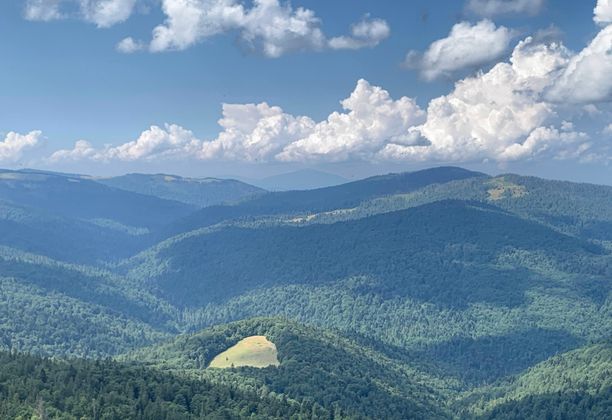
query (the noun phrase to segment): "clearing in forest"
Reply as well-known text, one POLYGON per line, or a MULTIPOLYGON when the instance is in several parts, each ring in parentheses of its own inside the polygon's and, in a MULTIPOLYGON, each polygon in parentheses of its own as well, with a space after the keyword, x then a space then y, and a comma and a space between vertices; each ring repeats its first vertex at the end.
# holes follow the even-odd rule
POLYGON ((278 367, 279 363, 277 356, 277 350, 275 344, 270 341, 264 336, 250 336, 240 341, 235 345, 226 350, 215 357, 208 367, 215 368, 225 368, 247 366, 261 368, 273 365, 278 367))

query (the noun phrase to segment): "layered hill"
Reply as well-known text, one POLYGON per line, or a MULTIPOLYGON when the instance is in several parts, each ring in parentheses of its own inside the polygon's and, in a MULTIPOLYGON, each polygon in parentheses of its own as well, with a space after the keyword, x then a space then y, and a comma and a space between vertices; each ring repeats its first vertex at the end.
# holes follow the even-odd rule
MULTIPOLYGON (((593 406, 593 417, 607 410, 606 364, 571 357, 594 343, 608 349, 612 319, 612 187, 551 181, 514 175, 493 177, 457 168, 437 168, 413 173, 393 174, 322 189, 268 193, 204 208, 111 187, 81 176, 35 172, 2 172, 0 185, 0 349, 45 355, 93 358, 130 354, 121 360, 145 364, 144 370, 220 386, 228 385, 296 408, 292 413, 314 412, 326 416, 410 418, 412 412, 431 419, 451 416, 546 417, 548 412, 529 408, 556 405, 571 413, 593 406), (241 357, 246 346, 233 347, 250 337, 263 337, 277 348, 278 366, 233 368, 230 358, 241 357), (586 363, 569 377, 561 375, 555 366, 571 367, 558 354, 586 363), (590 369, 604 374, 592 375, 588 391, 569 386, 590 369), (211 360, 225 353, 225 369, 208 369, 211 360), (561 387, 533 386, 540 382, 567 384, 561 387)), ((35 408, 30 400, 23 400, 28 414, 35 408)))
POLYGON ((152 232, 194 211, 196 207, 177 202, 109 187, 76 175, 67 175, 33 171, 11 171, 1 170, 0 175, 0 244, 66 261, 92 264, 124 258, 152 244, 152 232))

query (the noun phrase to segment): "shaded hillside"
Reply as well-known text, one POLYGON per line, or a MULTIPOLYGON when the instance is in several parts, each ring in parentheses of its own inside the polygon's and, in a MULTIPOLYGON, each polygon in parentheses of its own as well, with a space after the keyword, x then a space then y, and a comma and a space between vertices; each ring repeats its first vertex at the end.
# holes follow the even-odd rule
POLYGON ((166 237, 191 230, 216 224, 222 221, 246 217, 253 217, 267 215, 289 214, 299 212, 318 212, 353 207, 364 201, 377 197, 414 191, 429 185, 476 177, 484 177, 484 174, 453 167, 439 167, 415 172, 377 176, 332 187, 303 191, 273 192, 241 203, 233 206, 213 206, 192 214, 176 223, 164 232, 166 237))
POLYGON ((187 178, 174 175, 157 174, 153 175, 141 174, 130 174, 116 177, 94 179, 99 183, 120 189, 180 202, 199 207, 206 207, 219 204, 236 202, 252 196, 264 193, 263 189, 235 180, 229 179, 203 178, 187 178))
POLYGON ((109 187, 84 178, 46 173, 4 170, 0 172, 0 199, 19 206, 31 208, 61 217, 104 223, 122 225, 128 228, 140 228, 155 229, 167 224, 174 219, 185 216, 193 211, 194 207, 181 203, 126 191, 109 187))
POLYGON ((465 399, 464 403, 470 405, 469 411, 465 412, 467 418, 476 415, 489 418, 537 419, 542 418, 582 418, 597 419, 608 418, 612 411, 612 342, 608 341, 590 345, 565 353, 557 355, 529 369, 525 372, 508 381, 495 386, 475 390, 465 399))
POLYGON ((523 293, 530 283, 528 270, 520 264, 509 266, 496 264, 498 257, 506 251, 520 250, 533 254, 542 253, 563 271, 593 275, 610 275, 610 259, 601 257, 605 252, 599 247, 559 233, 539 224, 521 219, 492 207, 457 201, 443 201, 419 207, 342 223, 296 227, 241 228, 232 226, 176 238, 163 245, 153 254, 147 253, 134 261, 144 260, 133 271, 134 275, 150 279, 167 299, 179 305, 196 306, 236 296, 253 289, 283 284, 320 284, 348 277, 364 275, 375 279, 378 293, 406 295, 422 300, 454 306, 461 306, 476 302, 487 302, 515 306, 523 303, 523 293))

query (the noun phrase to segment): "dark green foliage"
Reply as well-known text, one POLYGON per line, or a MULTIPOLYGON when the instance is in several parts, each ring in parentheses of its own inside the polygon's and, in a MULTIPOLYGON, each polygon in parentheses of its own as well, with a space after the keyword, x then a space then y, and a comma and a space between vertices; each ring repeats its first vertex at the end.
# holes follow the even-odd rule
MULTIPOLYGON (((59 382, 65 362, 12 358, 32 369, 21 371, 9 360, 10 373, 0 368, 0 418, 29 417, 45 410, 50 416, 91 415, 93 407, 104 407, 109 418, 181 418, 292 417, 444 418, 449 416, 507 418, 610 418, 609 343, 579 347, 611 336, 612 188, 557 182, 507 175, 494 178, 456 168, 440 168, 416 173, 384 176, 321 190, 265 194, 233 205, 215 205, 183 218, 194 207, 113 188, 83 177, 33 172, 0 172, 0 277, 0 348, 45 355, 102 358, 150 346, 122 358, 163 370, 106 362, 73 361, 73 368, 84 373, 78 389, 59 382), (278 345, 280 368, 205 370, 212 357, 251 334, 266 334, 278 345), (133 381, 142 381, 164 391, 163 398, 146 398, 129 396, 133 381), (260 316, 280 316, 300 323, 263 319, 223 325, 157 345, 178 333, 260 316), (201 391, 205 396, 203 409, 193 406, 201 391), (153 247, 123 262, 117 261, 149 246, 153 247), (98 386, 108 376, 113 385, 98 386), (174 232, 179 234, 154 245, 174 232)), ((157 190, 155 178, 148 194, 184 194, 191 189, 157 190)))
POLYGON ((50 419, 75 419, 86 418, 94 420, 113 419, 210 419, 247 418, 296 419, 309 418, 313 413, 328 418, 329 414, 324 408, 305 402, 298 404, 283 397, 265 394, 243 389, 238 386, 213 384, 206 380, 189 379, 138 366, 110 361, 87 361, 79 360, 55 361, 28 356, 0 352, 0 419, 40 418, 42 413, 50 419))
POLYGON ((489 206, 455 201, 443 201, 415 208, 332 225, 312 225, 300 228, 290 227, 276 227, 255 229, 230 227, 198 235, 190 235, 171 242, 159 251, 156 258, 167 263, 167 269, 155 280, 164 296, 179 305, 197 306, 239 295, 253 289, 288 283, 320 284, 348 277, 365 275, 379 281, 372 291, 389 297, 400 295, 440 304, 461 307, 473 302, 487 302, 509 306, 521 305, 526 287, 535 285, 528 271, 519 266, 507 267, 494 266, 499 254, 507 250, 543 251, 567 271, 593 275, 612 275, 610 258, 600 264, 595 262, 604 251, 599 247, 559 233, 536 223, 526 221, 489 206))
POLYGON ((154 175, 140 174, 130 174, 122 176, 98 179, 97 182, 116 188, 184 203, 200 207, 204 207, 226 203, 236 202, 251 196, 266 193, 263 189, 235 180, 230 180, 211 178, 185 178, 173 175, 158 174, 154 175))
POLYGON ((436 398, 440 393, 431 385, 420 383, 426 376, 416 371, 407 369, 395 363, 378 353, 337 335, 278 319, 254 319, 213 328, 192 336, 184 336, 160 346, 135 352, 129 359, 160 368, 199 374, 216 355, 246 337, 253 335, 264 335, 277 345, 280 367, 258 368, 244 368, 224 370, 212 369, 205 373, 222 382, 252 383, 258 388, 264 387, 275 393, 283 394, 301 403, 311 400, 332 412, 338 408, 352 416, 372 418, 427 418, 449 416, 436 398))

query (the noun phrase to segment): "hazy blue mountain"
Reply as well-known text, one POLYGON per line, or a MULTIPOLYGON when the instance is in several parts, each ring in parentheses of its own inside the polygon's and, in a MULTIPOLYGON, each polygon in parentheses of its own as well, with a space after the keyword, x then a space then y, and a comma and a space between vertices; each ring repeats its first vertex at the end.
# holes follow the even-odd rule
POLYGON ((252 182, 256 185, 267 190, 274 191, 308 190, 333 186, 343 184, 348 182, 348 180, 338 175, 313 169, 304 169, 296 171, 268 177, 252 182))
POLYGON ((70 176, 48 173, 2 170, 0 174, 0 200, 24 207, 34 208, 54 215, 81 220, 96 221, 102 224, 117 224, 137 228, 157 228, 169 223, 174 219, 185 216, 193 211, 195 207, 178 202, 113 188, 79 176, 70 176))
POLYGON ((264 193, 263 189, 232 179, 202 178, 188 178, 163 174, 129 174, 126 175, 108 178, 95 178, 97 182, 116 188, 184 203, 200 207, 205 207, 218 204, 236 202, 252 196, 264 193))
POLYGON ((429 185, 476 177, 487 177, 483 174, 455 167, 441 167, 421 171, 377 176, 336 186, 311 190, 301 191, 274 192, 253 198, 231 206, 212 206, 194 213, 175 223, 164 232, 166 237, 203 227, 213 225, 222 221, 245 217, 255 217, 265 215, 289 214, 299 212, 321 212, 354 207, 367 200, 394 194, 406 193, 420 189, 429 185))

